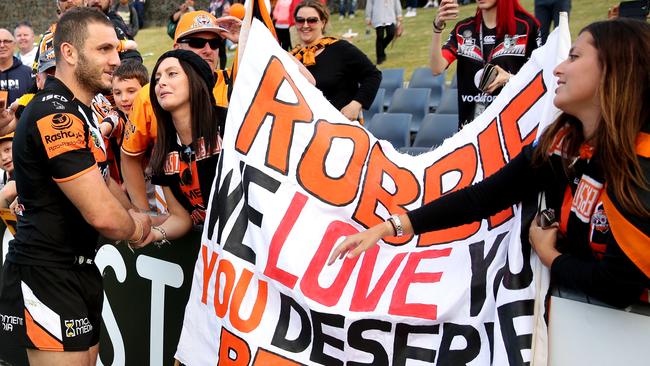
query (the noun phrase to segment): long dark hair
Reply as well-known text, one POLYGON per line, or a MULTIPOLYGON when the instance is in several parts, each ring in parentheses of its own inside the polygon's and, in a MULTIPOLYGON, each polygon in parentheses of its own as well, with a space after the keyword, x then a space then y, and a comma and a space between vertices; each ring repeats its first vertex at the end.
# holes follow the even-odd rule
MULTIPOLYGON (((197 140, 203 136, 206 152, 211 153, 216 146, 219 133, 219 121, 214 105, 214 98, 210 89, 205 81, 184 58, 177 58, 188 79, 192 143, 194 151, 198 151, 197 140)), ((155 89, 157 82, 156 78, 152 77, 150 88, 150 99, 157 121, 157 138, 150 163, 153 173, 158 174, 163 171, 166 157, 176 142, 176 131, 172 119, 171 113, 163 109, 156 98, 155 89)), ((152 75, 156 74, 160 64, 165 58, 160 57, 153 70, 152 75)))
MULTIPOLYGON (((650 117, 650 41, 650 24, 635 20, 617 19, 593 23, 584 28, 580 33, 587 32, 593 37, 593 45, 597 51, 602 73, 598 92, 600 101, 601 117, 593 138, 597 156, 602 164, 607 184, 623 208, 633 214, 646 217, 650 214, 636 193, 635 186, 647 190, 649 182, 645 178, 635 149, 637 136, 650 117)), ((563 138, 561 148, 564 157, 564 169, 568 172, 571 158, 579 155, 579 149, 584 140, 581 122, 571 115, 563 113, 542 135, 534 156, 535 161, 539 163, 546 161, 558 133, 564 130, 567 134, 563 138)))

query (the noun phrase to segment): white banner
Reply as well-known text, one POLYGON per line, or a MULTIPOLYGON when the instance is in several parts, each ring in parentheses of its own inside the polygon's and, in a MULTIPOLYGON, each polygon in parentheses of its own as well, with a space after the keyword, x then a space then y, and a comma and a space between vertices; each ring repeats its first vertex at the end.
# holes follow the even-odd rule
POLYGON ((389 214, 413 209, 446 193, 476 182, 499 169, 537 136, 540 116, 548 123, 555 113, 551 101, 556 84, 551 69, 568 53, 568 26, 564 26, 561 38, 557 31, 510 82, 482 115, 434 151, 415 157, 398 153, 387 141, 378 141, 357 123, 347 121, 299 72, 296 65, 257 20, 252 24, 230 103, 219 173, 213 189, 176 359, 188 365, 322 365, 523 364, 530 361, 535 318, 536 276, 520 241, 520 209, 514 206, 488 219, 452 229, 403 238, 392 238, 356 258, 325 265, 332 249, 342 237, 382 222, 389 214))

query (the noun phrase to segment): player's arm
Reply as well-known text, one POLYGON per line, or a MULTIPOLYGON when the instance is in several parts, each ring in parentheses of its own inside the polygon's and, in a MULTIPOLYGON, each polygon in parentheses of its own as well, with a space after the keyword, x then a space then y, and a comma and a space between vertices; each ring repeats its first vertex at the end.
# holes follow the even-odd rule
POLYGON ((137 214, 129 214, 109 190, 97 167, 93 166, 81 172, 71 179, 57 182, 61 190, 80 212, 86 221, 105 237, 115 240, 126 239, 137 241, 148 236, 150 229, 150 221, 147 215, 137 214))

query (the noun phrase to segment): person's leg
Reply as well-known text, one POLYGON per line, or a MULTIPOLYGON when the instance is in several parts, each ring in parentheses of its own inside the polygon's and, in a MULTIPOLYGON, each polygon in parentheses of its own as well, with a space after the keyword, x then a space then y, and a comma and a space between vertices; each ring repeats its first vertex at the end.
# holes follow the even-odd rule
MULTIPOLYGON (((27 349, 27 354, 30 366, 89 366, 91 361, 90 351, 68 352, 60 352, 44 351, 31 349, 27 349)), ((95 361, 96 359, 96 353, 95 355, 95 361)))
POLYGON ((357 0, 350 0, 350 2, 348 11, 348 15, 351 19, 352 18, 356 15, 355 14, 357 6, 357 0))
POLYGON ((395 24, 391 24, 387 26, 386 27, 386 36, 383 41, 383 49, 385 50, 393 39, 395 35, 396 30, 396 26, 395 24))
POLYGON ((384 35, 386 26, 379 26, 375 28, 376 30, 376 43, 375 45, 376 47, 377 65, 383 63, 386 57, 385 56, 383 44, 384 35))
POLYGON ((549 33, 550 25, 552 18, 552 6, 550 7, 546 5, 541 5, 535 4, 535 16, 540 23, 540 27, 541 41, 543 45, 545 43, 549 33))
POLYGON ((552 10, 553 14, 553 23, 554 27, 558 27, 559 23, 559 13, 562 12, 567 12, 567 14, 569 14, 571 9, 571 0, 557 0, 554 5, 552 10))

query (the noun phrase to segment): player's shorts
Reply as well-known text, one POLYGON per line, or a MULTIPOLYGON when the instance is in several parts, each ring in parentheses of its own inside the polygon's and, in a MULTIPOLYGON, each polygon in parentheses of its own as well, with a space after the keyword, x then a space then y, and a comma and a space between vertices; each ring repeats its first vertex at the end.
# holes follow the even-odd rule
POLYGON ((95 264, 85 264, 66 269, 47 267, 22 265, 5 262, 0 290, 0 344, 3 344, 46 351, 85 351, 98 343, 101 329, 101 315, 103 300, 102 278, 95 264))

